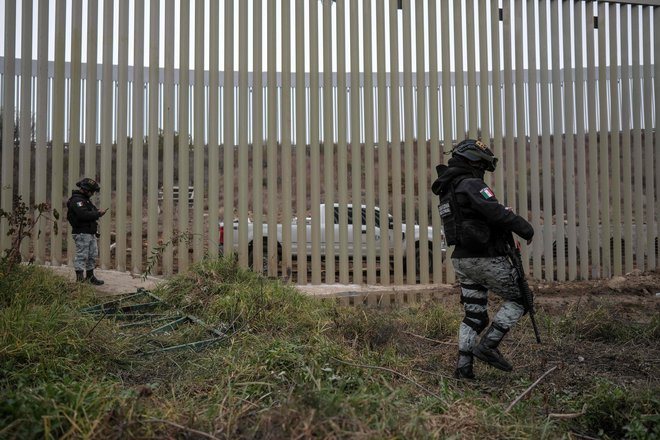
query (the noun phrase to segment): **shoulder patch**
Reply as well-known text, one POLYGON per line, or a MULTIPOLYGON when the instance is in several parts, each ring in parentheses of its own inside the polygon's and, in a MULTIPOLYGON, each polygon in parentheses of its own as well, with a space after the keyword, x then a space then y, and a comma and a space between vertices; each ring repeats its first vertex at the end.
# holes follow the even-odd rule
POLYGON ((485 198, 483 199, 489 199, 493 197, 494 197, 494 193, 492 191, 489 187, 486 187, 480 190, 480 194, 485 198))
POLYGON ((80 201, 75 204, 79 207, 81 207, 85 206, 85 202, 84 201, 80 201))

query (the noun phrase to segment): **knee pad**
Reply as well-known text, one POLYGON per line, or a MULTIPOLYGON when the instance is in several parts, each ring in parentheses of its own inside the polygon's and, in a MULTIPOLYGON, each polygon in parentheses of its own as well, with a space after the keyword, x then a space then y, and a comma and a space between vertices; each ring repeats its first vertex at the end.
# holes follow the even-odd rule
POLYGON ((489 319, 487 310, 488 300, 486 294, 486 289, 479 285, 461 285, 464 289, 476 290, 484 292, 484 297, 473 297, 467 296, 463 293, 461 293, 461 298, 460 302, 465 306, 469 305, 480 306, 476 309, 484 309, 481 311, 470 311, 466 306, 465 315, 463 322, 471 328, 479 335, 489 324, 489 319))
POLYGON ((479 335, 488 325, 490 321, 489 320, 488 311, 478 312, 466 311, 465 316, 462 322, 471 328, 479 335))

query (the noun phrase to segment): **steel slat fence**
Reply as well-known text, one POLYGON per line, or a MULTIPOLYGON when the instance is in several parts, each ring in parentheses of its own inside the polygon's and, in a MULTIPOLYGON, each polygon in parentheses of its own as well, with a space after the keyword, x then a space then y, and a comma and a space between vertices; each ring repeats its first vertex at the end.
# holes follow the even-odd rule
MULTIPOLYGON (((470 135, 488 141, 501 160, 497 172, 488 178, 501 201, 529 219, 538 231, 530 247, 524 246, 525 260, 534 278, 566 280, 609 277, 658 267, 658 234, 660 141, 656 135, 660 9, 651 2, 600 2, 533 0, 408 2, 363 0, 309 2, 287 0, 217 1, 152 0, 148 3, 111 0, 4 1, 5 34, 0 76, 3 127, 0 208, 11 211, 14 194, 31 203, 49 202, 60 212, 76 181, 84 175, 98 178, 103 189, 97 204, 111 209, 101 222, 100 267, 142 272, 158 250, 163 254, 153 270, 167 275, 186 269, 191 262, 223 252, 236 252, 242 266, 267 258, 266 273, 304 283, 426 284, 454 281, 449 258, 444 258, 435 199, 430 190, 435 164, 446 161, 451 145, 470 135), (375 225, 387 223, 384 212, 391 214, 392 230, 383 237, 375 225), (411 240, 416 225, 433 233, 411 240), (180 197, 190 186, 194 197, 190 205, 180 197), (366 207, 363 229, 359 210, 348 211, 352 205, 366 207), (321 216, 320 203, 340 205, 321 216), (338 228, 323 227, 338 219, 338 228)), ((63 219, 58 228, 41 220, 41 233, 22 246, 22 256, 46 264, 72 263, 72 242, 63 219)), ((1 249, 9 247, 6 221, 0 224, 1 249)))

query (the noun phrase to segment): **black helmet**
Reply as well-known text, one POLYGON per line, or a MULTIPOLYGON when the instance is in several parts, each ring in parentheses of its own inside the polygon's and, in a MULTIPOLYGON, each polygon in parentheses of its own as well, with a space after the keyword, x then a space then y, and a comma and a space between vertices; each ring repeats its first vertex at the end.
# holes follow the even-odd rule
POLYGON ((488 147, 488 146, 479 140, 468 139, 463 141, 451 150, 452 157, 458 156, 471 162, 476 162, 482 164, 484 170, 494 172, 495 170, 498 159, 488 147))
POLYGON ((88 191, 92 193, 98 192, 100 191, 100 187, 98 183, 94 180, 90 178, 83 178, 83 179, 76 183, 76 186, 84 190, 88 191))

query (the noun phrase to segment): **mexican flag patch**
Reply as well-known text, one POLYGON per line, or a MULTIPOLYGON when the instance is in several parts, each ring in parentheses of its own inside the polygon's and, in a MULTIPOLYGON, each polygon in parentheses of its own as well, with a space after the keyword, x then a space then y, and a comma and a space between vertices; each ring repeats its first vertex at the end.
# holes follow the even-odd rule
POLYGON ((494 197, 494 193, 492 191, 489 187, 486 187, 481 190, 480 189, 480 194, 486 199, 488 199, 492 197, 494 197))

